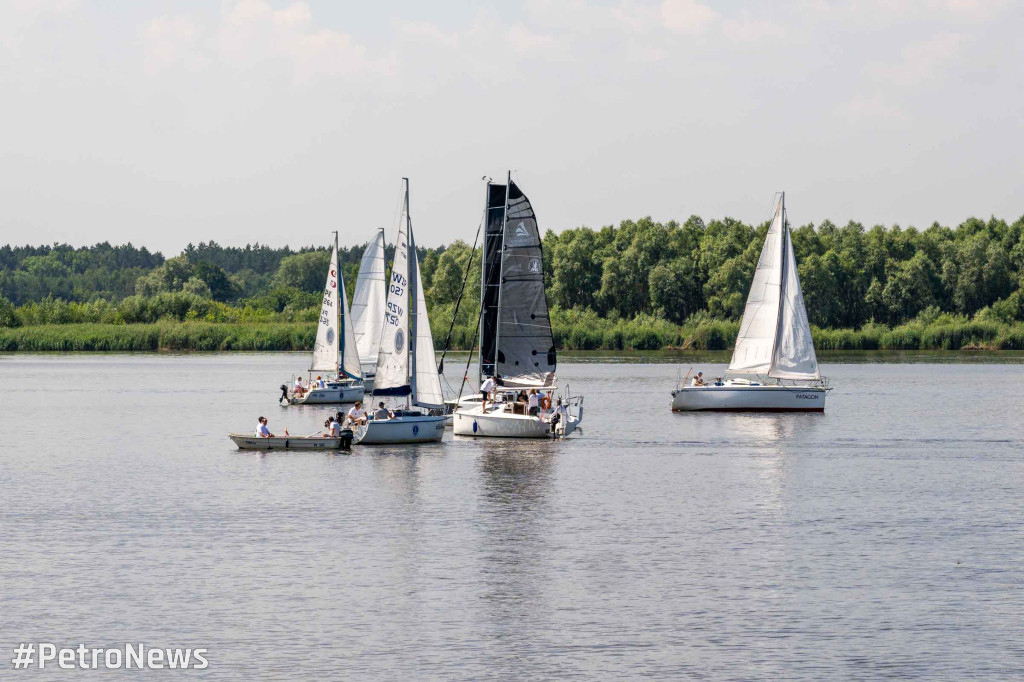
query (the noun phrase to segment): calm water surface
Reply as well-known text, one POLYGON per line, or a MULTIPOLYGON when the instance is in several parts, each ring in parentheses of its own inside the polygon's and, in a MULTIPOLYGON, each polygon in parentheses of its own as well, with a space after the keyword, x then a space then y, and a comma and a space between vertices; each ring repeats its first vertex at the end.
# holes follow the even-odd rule
MULTIPOLYGON (((9 679, 11 651, 18 641, 208 647, 210 668, 190 675, 210 679, 508 679, 640 677, 749 679, 896 678, 1004 678, 1024 675, 1024 364, 1014 355, 932 356, 823 356, 834 386, 825 415, 673 414, 669 409, 678 364, 716 374, 728 357, 636 354, 562 362, 559 374, 587 398, 583 435, 562 443, 471 440, 447 436, 438 446, 355 448, 350 455, 238 452, 225 433, 252 430, 260 414, 295 434, 317 430, 330 408, 279 408, 276 388, 308 360, 294 353, 216 355, 0 355, 0 655, 0 678, 9 679)), ((458 361, 447 364, 453 384, 463 369, 458 361)))

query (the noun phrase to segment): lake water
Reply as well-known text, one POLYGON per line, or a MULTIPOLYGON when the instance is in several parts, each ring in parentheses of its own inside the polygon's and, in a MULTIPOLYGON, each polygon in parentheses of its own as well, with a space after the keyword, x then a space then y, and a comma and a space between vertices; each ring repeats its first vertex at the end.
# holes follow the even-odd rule
MULTIPOLYGON (((297 354, 121 355, 0 355, 0 647, 6 672, 16 643, 207 647, 210 668, 190 674, 209 679, 513 679, 638 677, 748 679, 899 678, 944 679, 1021 677, 1024 670, 1024 365, 1018 354, 821 355, 834 387, 825 414, 673 414, 669 409, 678 366, 716 375, 726 355, 636 354, 562 358, 559 375, 586 398, 583 434, 562 443, 453 439, 433 446, 354 448, 351 454, 239 453, 225 434, 250 431, 262 413, 275 431, 313 432, 332 408, 279 408, 276 388, 309 360, 297 354)), ((450 381, 461 376, 463 358, 447 362, 450 381)))

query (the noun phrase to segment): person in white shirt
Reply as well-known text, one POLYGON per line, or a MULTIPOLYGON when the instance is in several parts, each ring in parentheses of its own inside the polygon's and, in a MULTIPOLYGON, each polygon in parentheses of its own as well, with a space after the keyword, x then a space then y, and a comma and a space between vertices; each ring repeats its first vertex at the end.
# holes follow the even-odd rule
POLYGON ((306 391, 306 390, 303 384, 301 376, 296 377, 293 390, 293 395, 296 397, 302 397, 306 391))
POLYGON ((699 371, 692 381, 692 387, 701 387, 706 385, 703 379, 703 372, 699 371))
POLYGON ((566 408, 563 404, 561 398, 559 398, 550 422, 552 432, 556 432, 559 424, 561 422, 563 431, 568 418, 568 413, 566 408))
POLYGON ((361 425, 366 423, 367 419, 367 415, 366 411, 362 409, 362 405, 361 401, 356 401, 353 406, 349 411, 346 418, 346 422, 349 424, 361 425))
POLYGON ((486 411, 487 404, 491 394, 497 386, 496 377, 494 376, 490 376, 485 379, 480 386, 480 390, 483 402, 482 411, 486 411))
POLYGON ((529 394, 528 403, 528 412, 530 416, 539 417, 540 409, 540 396, 537 389, 531 389, 529 394))
POLYGON ((274 435, 269 430, 268 425, 268 421, 266 417, 260 416, 258 422, 254 435, 257 437, 273 437, 274 435))

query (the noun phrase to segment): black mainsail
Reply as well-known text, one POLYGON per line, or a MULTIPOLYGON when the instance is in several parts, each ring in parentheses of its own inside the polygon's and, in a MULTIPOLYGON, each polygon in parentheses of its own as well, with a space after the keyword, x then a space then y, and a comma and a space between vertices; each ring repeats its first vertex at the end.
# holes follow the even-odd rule
POLYGON ((509 177, 507 185, 487 184, 486 226, 483 259, 480 364, 481 377, 497 374, 508 387, 552 386, 555 380, 556 358, 544 285, 542 244, 536 217, 529 200, 509 177))

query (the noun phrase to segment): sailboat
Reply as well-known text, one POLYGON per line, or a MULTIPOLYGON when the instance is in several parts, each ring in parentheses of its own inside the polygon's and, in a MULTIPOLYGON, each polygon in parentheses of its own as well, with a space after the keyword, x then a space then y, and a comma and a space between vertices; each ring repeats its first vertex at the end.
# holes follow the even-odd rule
POLYGON ((542 438, 570 435, 582 421, 583 397, 556 397, 556 356, 545 293, 542 245, 535 213, 528 198, 512 180, 509 172, 506 184, 487 183, 482 267, 479 359, 478 370, 480 382, 493 376, 498 384, 493 401, 489 400, 485 406, 478 396, 460 402, 452 416, 455 435, 489 437, 542 438), (536 390, 543 396, 540 415, 532 415, 519 399, 523 392, 536 390), (553 419, 559 399, 564 407, 557 419, 553 419))
POLYGON ((362 257, 351 308, 352 322, 357 350, 360 358, 364 387, 367 392, 372 391, 380 342, 380 332, 384 318, 386 298, 385 258, 385 243, 384 228, 379 228, 367 245, 362 257))
POLYGON ((309 376, 314 372, 333 373, 337 378, 325 381, 325 387, 317 387, 312 380, 303 392, 283 384, 280 402, 285 405, 329 404, 350 403, 363 398, 365 392, 357 349, 346 297, 344 282, 338 263, 338 233, 334 231, 335 238, 329 264, 309 376))
POLYGON ((386 444, 432 442, 441 441, 445 427, 445 417, 440 412, 444 402, 436 361, 409 209, 409 182, 403 177, 403 201, 385 310, 379 333, 379 347, 373 396, 405 397, 405 408, 392 410, 388 418, 372 418, 355 431, 355 442, 363 444, 386 444), (438 414, 413 410, 412 406, 425 408, 438 414))
POLYGON ((673 411, 708 410, 739 411, 802 411, 823 412, 829 385, 820 374, 801 289, 790 231, 786 218, 785 197, 783 192, 779 197, 754 275, 730 364, 724 377, 709 384, 684 386, 673 391, 673 411))

